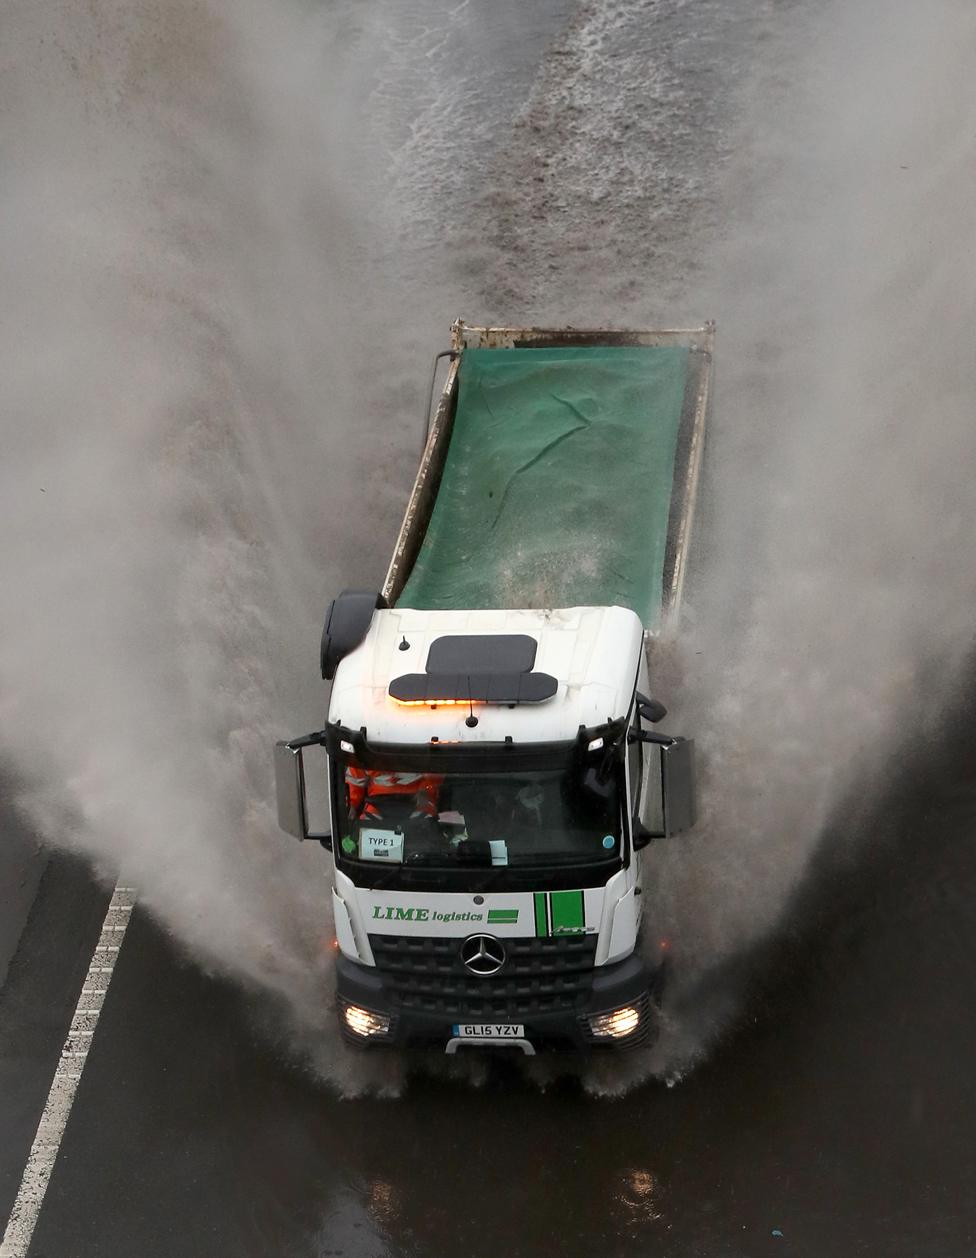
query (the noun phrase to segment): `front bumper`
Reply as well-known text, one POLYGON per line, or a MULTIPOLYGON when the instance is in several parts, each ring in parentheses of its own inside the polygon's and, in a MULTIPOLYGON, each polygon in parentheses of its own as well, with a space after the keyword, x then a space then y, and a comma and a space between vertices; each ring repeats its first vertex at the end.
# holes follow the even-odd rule
MULTIPOLYGON (((643 959, 634 954, 619 963, 594 968, 587 992, 569 1009, 528 1009, 518 1014, 517 1021, 525 1027, 525 1039, 535 1052, 623 1050, 648 1045, 657 1034, 656 999, 662 974, 649 970, 643 959), (604 1013, 629 1005, 641 1013, 634 1032, 618 1040, 596 1039, 589 1030, 588 1015, 604 1013)), ((337 962, 337 1011, 344 1039, 357 1047, 388 1047, 445 1050, 454 1038, 454 1024, 484 1022, 489 1019, 466 1015, 463 1010, 431 1012, 410 1006, 390 990, 382 971, 352 961, 340 955, 337 962), (343 1010, 350 1005, 389 1018, 389 1029, 385 1035, 373 1035, 366 1039, 352 1033, 346 1023, 343 1010)), ((479 1047, 478 1040, 469 1040, 463 1047, 479 1047)))

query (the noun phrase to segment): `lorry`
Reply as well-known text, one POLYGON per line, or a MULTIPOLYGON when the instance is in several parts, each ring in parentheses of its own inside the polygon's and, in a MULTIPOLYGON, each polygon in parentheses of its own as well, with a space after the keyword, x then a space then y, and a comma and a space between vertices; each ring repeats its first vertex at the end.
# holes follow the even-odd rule
POLYGON ((332 853, 337 1017, 349 1044, 440 1050, 506 1048, 527 1053, 636 1048, 654 1037, 666 957, 643 944, 643 849, 693 826, 696 815, 693 740, 656 729, 667 711, 653 692, 655 646, 675 628, 687 566, 711 386, 714 324, 690 330, 634 331, 477 327, 458 321, 431 379, 426 444, 382 590, 346 589, 328 608, 321 644, 321 673, 333 685, 325 728, 274 747, 279 825, 297 838, 317 840, 332 853), (325 794, 330 825, 315 832, 309 821, 309 796, 325 794), (444 380, 434 408, 438 369, 444 380))

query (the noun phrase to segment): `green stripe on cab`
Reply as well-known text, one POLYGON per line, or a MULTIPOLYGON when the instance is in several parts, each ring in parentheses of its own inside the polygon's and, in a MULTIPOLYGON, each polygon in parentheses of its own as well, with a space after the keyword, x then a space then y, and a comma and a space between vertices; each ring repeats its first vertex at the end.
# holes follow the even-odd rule
POLYGON ((551 933, 555 935, 568 934, 579 934, 585 932, 584 902, 582 891, 557 891, 550 894, 552 925, 551 933))
POLYGON ((546 893, 534 893, 535 932, 537 937, 545 937, 548 933, 547 925, 546 902, 546 893))

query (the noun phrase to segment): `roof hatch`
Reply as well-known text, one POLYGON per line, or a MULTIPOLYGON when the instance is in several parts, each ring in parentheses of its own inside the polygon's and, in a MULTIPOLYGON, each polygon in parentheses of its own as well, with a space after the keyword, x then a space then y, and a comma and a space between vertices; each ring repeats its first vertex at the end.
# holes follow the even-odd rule
POLYGON ((488 634, 484 635, 445 635, 434 640, 429 649, 424 673, 404 674, 390 682, 388 693, 397 703, 427 705, 472 703, 510 705, 542 702, 553 697, 558 689, 557 680, 549 674, 532 671, 537 651, 537 642, 533 637, 523 634, 488 634))

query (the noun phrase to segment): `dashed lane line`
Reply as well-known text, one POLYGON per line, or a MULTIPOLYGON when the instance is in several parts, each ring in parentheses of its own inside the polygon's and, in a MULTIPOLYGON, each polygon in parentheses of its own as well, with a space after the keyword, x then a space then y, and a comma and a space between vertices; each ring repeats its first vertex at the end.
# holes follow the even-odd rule
POLYGON ((14 1204, 0 1246, 0 1258, 25 1258, 36 1226, 83 1070, 135 900, 135 888, 118 885, 114 890, 65 1041, 14 1204))

